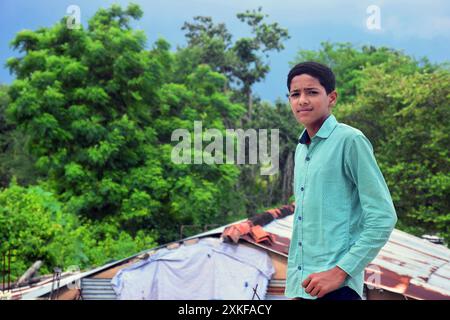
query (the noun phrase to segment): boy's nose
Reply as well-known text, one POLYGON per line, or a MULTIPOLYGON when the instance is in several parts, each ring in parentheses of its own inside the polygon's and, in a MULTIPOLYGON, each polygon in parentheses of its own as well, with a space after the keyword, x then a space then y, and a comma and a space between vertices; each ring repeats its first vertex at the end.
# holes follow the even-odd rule
POLYGON ((309 104, 309 100, 305 97, 307 96, 303 94, 302 93, 299 97, 298 101, 299 105, 307 105, 309 104))

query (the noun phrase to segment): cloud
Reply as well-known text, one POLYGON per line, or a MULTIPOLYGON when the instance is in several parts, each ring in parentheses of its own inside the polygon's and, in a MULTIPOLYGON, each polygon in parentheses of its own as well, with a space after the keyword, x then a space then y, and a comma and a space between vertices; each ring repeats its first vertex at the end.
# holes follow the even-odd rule
POLYGON ((450 17, 437 15, 425 16, 415 16, 415 19, 410 17, 407 18, 403 16, 395 15, 385 15, 384 17, 382 12, 382 28, 386 35, 399 39, 413 39, 432 40, 436 38, 450 38, 450 17))

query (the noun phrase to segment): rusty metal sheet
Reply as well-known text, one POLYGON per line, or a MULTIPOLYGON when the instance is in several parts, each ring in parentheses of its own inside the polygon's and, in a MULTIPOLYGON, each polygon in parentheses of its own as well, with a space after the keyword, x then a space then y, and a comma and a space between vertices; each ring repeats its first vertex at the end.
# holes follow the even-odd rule
MULTIPOLYGON (((382 289, 397 293, 413 299, 450 299, 450 249, 442 245, 435 244, 399 230, 395 229, 392 233, 389 240, 376 257, 366 269, 365 278, 366 284, 374 288, 382 289), (374 276, 378 273, 379 277, 374 276)), ((281 219, 277 219, 264 226, 264 230, 278 236, 283 241, 274 245, 268 242, 259 244, 259 246, 286 256, 290 241, 293 223, 293 214, 281 219)), ((242 239, 252 242, 247 234, 242 239)))

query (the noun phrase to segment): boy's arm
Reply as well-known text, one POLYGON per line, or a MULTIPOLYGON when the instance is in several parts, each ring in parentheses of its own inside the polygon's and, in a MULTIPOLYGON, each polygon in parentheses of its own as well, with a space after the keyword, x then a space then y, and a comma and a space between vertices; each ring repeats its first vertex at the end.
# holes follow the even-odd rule
POLYGON ((372 147, 368 139, 363 135, 357 135, 353 140, 349 148, 345 161, 346 172, 354 182, 357 188, 363 213, 362 221, 363 225, 363 229, 358 239, 350 249, 336 265, 343 270, 351 277, 355 276, 364 270, 364 269, 375 257, 388 240, 393 229, 397 221, 397 217, 388 188, 375 159, 372 147))

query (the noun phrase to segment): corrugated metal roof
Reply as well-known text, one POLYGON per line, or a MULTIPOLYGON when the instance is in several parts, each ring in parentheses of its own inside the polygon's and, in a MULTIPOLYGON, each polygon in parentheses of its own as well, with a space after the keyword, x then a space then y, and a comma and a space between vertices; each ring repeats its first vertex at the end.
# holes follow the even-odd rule
MULTIPOLYGON (((366 269, 365 278, 367 284, 374 288, 383 289, 416 299, 450 299, 450 251, 446 246, 434 244, 428 241, 395 229, 392 233, 389 240, 376 257, 366 269)), ((257 242, 250 234, 241 235, 241 239, 253 243, 258 246, 285 256, 289 246, 293 223, 293 214, 283 218, 274 220, 263 227, 264 231, 275 235, 275 243, 268 241, 257 242)))
POLYGON ((82 300, 116 300, 117 297, 112 287, 111 283, 111 279, 85 278, 81 280, 81 296, 82 300))

